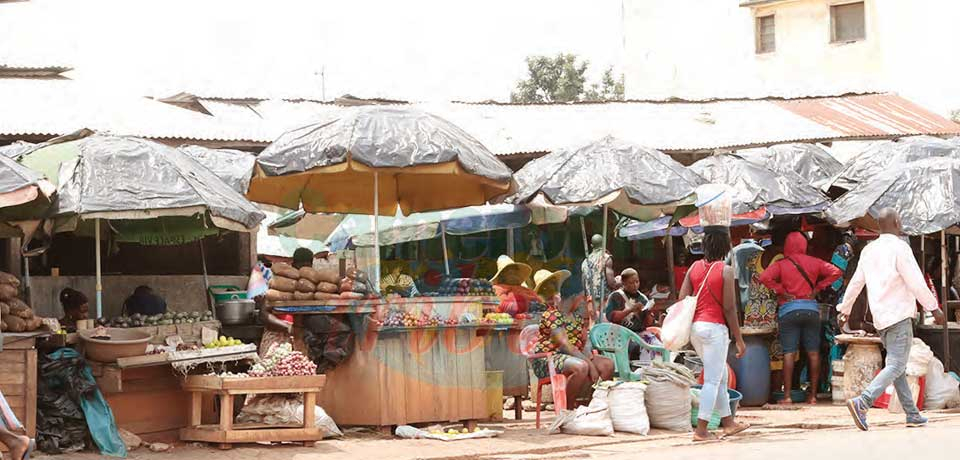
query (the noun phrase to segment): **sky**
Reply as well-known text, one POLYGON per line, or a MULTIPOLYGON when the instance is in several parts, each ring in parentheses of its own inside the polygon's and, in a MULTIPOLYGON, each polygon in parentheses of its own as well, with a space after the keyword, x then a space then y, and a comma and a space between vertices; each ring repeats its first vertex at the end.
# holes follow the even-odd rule
POLYGON ((0 63, 61 64, 76 68, 71 77, 84 83, 117 92, 154 96, 169 96, 182 90, 210 96, 244 96, 331 99, 344 94, 421 101, 480 100, 507 100, 518 79, 524 76, 526 55, 572 52, 591 62, 590 77, 594 81, 608 65, 621 70, 623 46, 620 0, 453 0, 254 1, 250 0, 31 0, 24 2, 0 3, 0 63))

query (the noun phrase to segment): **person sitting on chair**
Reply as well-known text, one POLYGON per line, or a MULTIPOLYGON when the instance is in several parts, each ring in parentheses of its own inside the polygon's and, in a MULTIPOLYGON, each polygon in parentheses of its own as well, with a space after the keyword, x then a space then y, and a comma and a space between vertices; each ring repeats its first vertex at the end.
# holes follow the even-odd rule
MULTIPOLYGON (((640 292, 640 280, 638 272, 632 268, 626 268, 620 275, 622 287, 609 296, 605 312, 605 317, 607 321, 624 327, 638 334, 646 343, 657 346, 663 346, 657 336, 659 329, 653 328, 655 319, 652 311, 653 301, 640 292)), ((648 351, 644 353, 640 345, 632 341, 629 345, 629 353, 630 359, 653 360, 653 352, 648 351)))
MULTIPOLYGON (((547 308, 540 320, 539 338, 534 348, 535 353, 554 353, 550 356, 556 373, 567 376, 567 409, 573 409, 578 396, 584 392, 588 386, 600 379, 609 380, 612 376, 615 367, 610 359, 597 355, 589 355, 583 351, 585 344, 585 315, 576 313, 577 304, 569 301, 567 306, 562 305, 559 292, 562 284, 571 274, 566 270, 560 270, 552 273, 548 270, 539 270, 534 276, 536 292, 546 300, 547 308)), ((532 362, 533 371, 539 379, 550 377, 549 364, 546 358, 539 358, 532 362)))

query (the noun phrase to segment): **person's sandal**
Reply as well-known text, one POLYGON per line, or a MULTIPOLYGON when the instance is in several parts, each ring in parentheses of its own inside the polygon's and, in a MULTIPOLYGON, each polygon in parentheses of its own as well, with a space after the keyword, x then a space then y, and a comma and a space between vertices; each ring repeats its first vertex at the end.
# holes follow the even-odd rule
POLYGON ((708 436, 703 438, 699 437, 695 432, 693 438, 693 443, 711 442, 715 442, 721 439, 712 433, 708 433, 708 436))
POLYGON ((22 457, 21 456, 21 460, 30 460, 31 453, 35 450, 36 446, 36 440, 31 438, 28 443, 27 449, 25 451, 22 457))
POLYGON ((734 436, 738 434, 743 432, 752 426, 748 423, 738 423, 734 428, 729 430, 725 429, 722 430, 722 434, 719 439, 725 439, 723 438, 734 436))

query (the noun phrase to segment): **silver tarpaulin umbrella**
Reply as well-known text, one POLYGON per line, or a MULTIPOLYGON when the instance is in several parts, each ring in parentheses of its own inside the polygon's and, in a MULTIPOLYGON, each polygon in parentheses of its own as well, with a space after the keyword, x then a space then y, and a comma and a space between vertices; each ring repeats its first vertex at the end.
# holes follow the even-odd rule
POLYGON ((843 169, 830 184, 846 190, 851 190, 861 183, 870 181, 893 165, 901 164, 929 158, 951 158, 960 159, 960 142, 946 140, 930 136, 915 136, 892 141, 881 141, 872 144, 859 154, 847 162, 843 169))
POLYGON ((694 163, 690 168, 709 182, 728 185, 733 188, 736 194, 733 201, 734 213, 738 214, 765 207, 773 215, 803 214, 822 211, 828 204, 828 199, 820 191, 793 172, 778 173, 752 162, 737 154, 722 154, 705 158, 694 163))

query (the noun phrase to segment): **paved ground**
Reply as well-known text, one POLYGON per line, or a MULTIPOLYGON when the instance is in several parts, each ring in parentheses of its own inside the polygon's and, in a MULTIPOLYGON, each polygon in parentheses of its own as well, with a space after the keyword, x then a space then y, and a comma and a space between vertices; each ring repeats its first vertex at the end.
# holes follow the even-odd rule
MULTIPOLYGON (((855 458, 884 459, 921 458, 926 454, 942 453, 956 444, 960 434, 960 413, 945 412, 927 414, 933 422, 924 429, 905 429, 902 424, 903 416, 876 410, 871 412, 872 430, 866 434, 855 430, 844 407, 822 405, 791 410, 740 409, 738 417, 755 425, 748 434, 735 440, 693 445, 688 434, 655 431, 648 436, 617 434, 611 437, 588 437, 546 434, 533 428, 532 414, 527 413, 525 421, 485 425, 506 431, 500 438, 449 442, 422 440, 400 440, 367 430, 347 430, 346 438, 321 442, 312 447, 244 445, 228 451, 214 450, 201 445, 178 445, 169 453, 153 453, 140 449, 131 453, 130 458, 146 460, 185 459, 223 460, 257 459, 269 460, 292 459, 296 460, 419 459, 507 460, 587 458, 633 458, 655 452, 656 459, 701 459, 719 456, 736 456, 737 460, 768 459, 775 454, 778 460, 816 460, 817 456, 828 455, 832 458, 855 458)), ((101 457, 91 454, 76 454, 48 459, 85 460, 101 457)))

